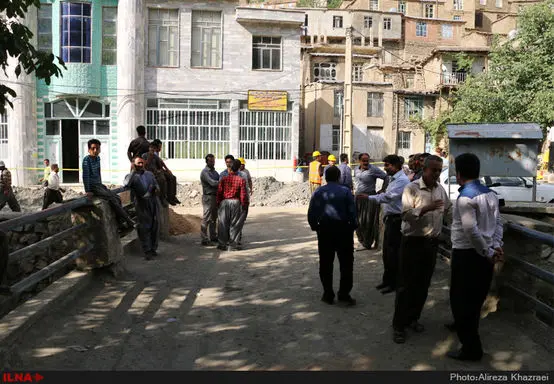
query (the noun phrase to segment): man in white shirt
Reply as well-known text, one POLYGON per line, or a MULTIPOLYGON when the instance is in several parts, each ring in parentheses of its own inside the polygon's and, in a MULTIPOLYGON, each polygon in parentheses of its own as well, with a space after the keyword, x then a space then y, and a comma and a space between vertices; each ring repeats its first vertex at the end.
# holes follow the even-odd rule
POLYGON ((452 204, 445 190, 438 182, 442 169, 443 162, 439 157, 431 155, 424 162, 422 178, 407 185, 402 195, 402 239, 400 249, 400 264, 393 322, 394 334, 394 343, 405 343, 405 328, 409 327, 416 332, 423 332, 424 328, 419 319, 425 303, 436 262, 439 240, 444 220, 450 225, 452 214, 452 204))
POLYGON ((450 298, 451 307, 454 320, 454 328, 462 345, 461 350, 448 352, 447 356, 456 360, 477 361, 483 357, 483 351, 478 331, 481 308, 487 296, 492 281, 494 264, 503 261, 502 239, 503 235, 503 228, 499 211, 499 203, 497 195, 491 190, 479 182, 480 166, 479 158, 470 152, 457 156, 455 160, 457 182, 461 187, 459 196, 454 207, 453 221, 451 229, 452 252, 450 298))
POLYGON ((60 187, 59 176, 58 174, 59 170, 58 164, 51 164, 51 171, 48 177, 47 184, 45 188, 44 196, 43 201, 43 210, 47 209, 52 203, 63 203, 63 198, 61 193, 66 191, 60 187))

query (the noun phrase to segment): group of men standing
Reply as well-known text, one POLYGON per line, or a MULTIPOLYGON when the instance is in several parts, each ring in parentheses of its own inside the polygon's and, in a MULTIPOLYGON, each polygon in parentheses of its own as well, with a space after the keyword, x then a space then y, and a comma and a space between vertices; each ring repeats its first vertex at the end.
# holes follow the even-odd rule
POLYGON ((235 251, 242 249, 242 230, 247 217, 253 186, 252 179, 249 171, 245 168, 246 162, 243 158, 235 159, 233 155, 225 156, 226 169, 220 175, 215 169, 215 157, 212 153, 205 157, 206 167, 201 171, 200 178, 203 194, 202 198, 203 212, 201 227, 201 245, 206 246, 216 245, 219 250, 235 251))
POLYGON ((455 359, 474 361, 482 359, 483 351, 478 331, 481 306, 486 298, 492 280, 494 264, 503 260, 502 226, 500 222, 499 203, 496 194, 479 182, 480 162, 475 154, 465 153, 455 158, 457 182, 461 186, 459 198, 453 204, 438 181, 443 168, 443 158, 428 154, 413 156, 410 167, 414 174, 409 177, 403 168, 404 160, 395 154, 383 158, 385 173, 369 163, 369 154, 360 154, 359 164, 354 171, 356 186, 354 198, 351 188, 341 182, 343 172, 351 173, 350 167, 339 168, 333 165, 324 170, 327 184, 314 190, 308 212, 309 226, 317 232, 320 263, 320 277, 323 287, 322 301, 332 305, 335 297, 332 285, 333 263, 336 252, 339 257, 341 276, 338 300, 353 306, 356 302, 351 296, 353 268, 353 231, 357 230, 359 241, 368 249, 374 241, 378 225, 376 212, 382 205, 384 220, 383 259, 384 271, 381 283, 376 286, 383 294, 396 292, 393 326, 393 342, 405 343, 407 328, 419 334, 426 329, 419 321, 427 296, 436 261, 440 234, 444 224, 451 224, 452 249, 450 300, 454 323, 445 325, 452 331, 456 331, 462 346, 460 350, 448 352, 448 356, 455 359), (376 179, 384 179, 383 190, 377 193, 376 179))

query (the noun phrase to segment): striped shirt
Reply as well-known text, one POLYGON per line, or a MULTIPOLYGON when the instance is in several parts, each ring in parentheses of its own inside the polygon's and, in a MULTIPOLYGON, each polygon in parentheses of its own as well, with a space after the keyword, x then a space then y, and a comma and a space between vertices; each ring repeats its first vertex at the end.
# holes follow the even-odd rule
POLYGON ((91 187, 94 185, 102 184, 101 175, 100 160, 100 156, 92 157, 88 155, 84 157, 82 165, 83 171, 83 181, 85 192, 91 192, 91 187))

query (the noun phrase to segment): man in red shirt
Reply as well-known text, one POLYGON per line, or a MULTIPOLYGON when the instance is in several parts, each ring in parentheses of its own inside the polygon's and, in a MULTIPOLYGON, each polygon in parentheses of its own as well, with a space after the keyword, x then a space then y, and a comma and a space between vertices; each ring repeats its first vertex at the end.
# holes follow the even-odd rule
POLYGON ((220 179, 216 200, 218 208, 218 249, 232 251, 239 250, 240 248, 237 243, 240 234, 244 223, 241 219, 241 214, 243 209, 247 209, 249 203, 246 182, 238 173, 241 165, 240 160, 234 160, 231 167, 229 175, 225 176, 220 179))

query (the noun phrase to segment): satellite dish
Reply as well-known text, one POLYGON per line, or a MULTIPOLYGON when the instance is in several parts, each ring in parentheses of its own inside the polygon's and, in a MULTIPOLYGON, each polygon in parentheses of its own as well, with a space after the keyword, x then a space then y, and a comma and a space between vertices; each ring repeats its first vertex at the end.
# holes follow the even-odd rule
POLYGON ((510 40, 514 39, 517 35, 518 31, 515 29, 513 30, 511 30, 508 34, 508 39, 510 40))

